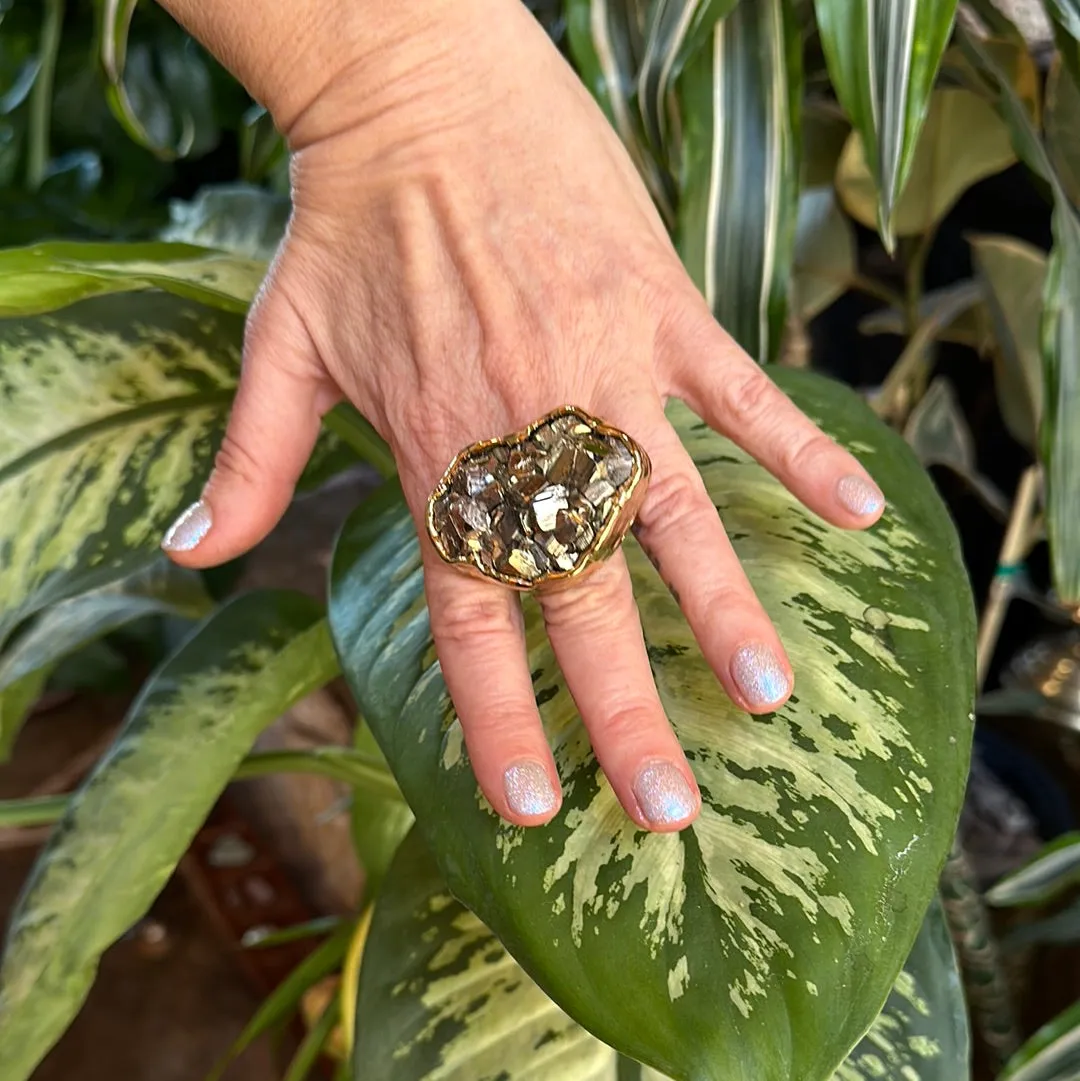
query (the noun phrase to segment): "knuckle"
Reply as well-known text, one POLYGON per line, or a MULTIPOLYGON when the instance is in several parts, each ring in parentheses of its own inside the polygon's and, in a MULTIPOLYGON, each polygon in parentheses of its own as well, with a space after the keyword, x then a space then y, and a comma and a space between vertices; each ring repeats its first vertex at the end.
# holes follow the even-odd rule
POLYGON ((621 702, 611 703, 603 715, 595 720, 592 726, 594 731, 598 728, 602 730, 604 738, 613 744, 624 747, 640 743, 651 735, 662 720, 656 707, 651 705, 643 698, 636 700, 629 699, 621 702))
POLYGON ((753 421, 769 413, 776 408, 778 391, 769 378, 755 366, 743 373, 732 378, 728 383, 724 393, 725 404, 733 419, 737 421, 753 421))
POLYGON ((800 424, 800 429, 780 447, 779 464, 784 473, 798 474, 803 472, 815 462, 832 453, 836 447, 833 441, 817 430, 806 431, 800 424))
POLYGON ((681 471, 670 473, 659 479, 654 478, 650 483, 648 494, 637 519, 636 530, 640 540, 647 546, 656 535, 680 530, 698 514, 704 511, 715 512, 698 474, 681 471))
POLYGON ((215 457, 215 473, 218 477, 223 476, 253 488, 261 486, 265 471, 260 460, 244 443, 227 432, 215 457))
POLYGON ((557 635, 569 629, 577 636, 595 638, 601 633, 609 633, 625 626, 628 619, 637 620, 632 593, 625 583, 622 567, 609 562, 598 568, 586 579, 570 589, 541 596, 541 602, 548 631, 557 635))
POLYGON ((432 605, 431 614, 434 634, 445 644, 480 649, 493 640, 498 641, 519 633, 519 621, 513 601, 500 590, 463 591, 450 589, 432 605))

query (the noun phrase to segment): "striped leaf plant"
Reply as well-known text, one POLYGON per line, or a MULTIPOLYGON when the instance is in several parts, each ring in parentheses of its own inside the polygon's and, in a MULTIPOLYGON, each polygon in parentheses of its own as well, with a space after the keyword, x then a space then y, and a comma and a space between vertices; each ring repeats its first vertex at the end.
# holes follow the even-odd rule
MULTIPOLYGON (((152 609, 190 619, 189 633, 144 685, 115 744, 69 800, 0 804, 0 825, 58 820, 8 926, 0 972, 0 1081, 26 1081, 81 1007, 104 949, 145 913, 229 780, 277 768, 327 772, 352 786, 355 846, 370 875, 362 920, 334 933, 252 1022, 244 1041, 295 1005, 309 982, 340 969, 340 987, 289 1076, 298 1077, 339 1018, 346 1037, 342 1075, 381 1081, 664 1081, 959 1081, 968 1076, 967 1025, 952 950, 933 894, 958 818, 967 775, 974 685, 974 608, 954 529, 915 453, 889 425, 915 408, 930 345, 978 311, 992 324, 999 369, 1025 390, 1015 421, 1044 457, 1059 596, 1070 603, 1078 593, 1076 433, 1063 421, 1077 393, 1072 298, 1080 253, 1069 167, 1069 4, 1051 3, 1063 49, 1054 111, 1031 82, 1032 62, 1011 26, 983 4, 956 30, 957 0, 565 0, 568 51, 636 162, 692 274, 721 320, 763 364, 780 356, 785 328, 859 282, 851 220, 873 227, 916 273, 932 230, 966 186, 1019 158, 1045 179, 1055 200, 1056 247, 1048 262, 1000 239, 980 240, 977 284, 949 299, 898 296, 871 282, 913 344, 874 409, 823 375, 771 365, 776 383, 874 473, 889 500, 882 522, 867 534, 840 533, 813 516, 752 460, 674 401, 669 411, 798 670, 798 693, 776 714, 751 718, 726 700, 669 593, 632 539, 626 545, 657 687, 703 792, 703 815, 682 834, 642 834, 621 813, 597 766, 532 604, 524 607, 536 697, 565 787, 563 810, 548 828, 523 830, 500 821, 478 792, 431 642, 416 538, 385 449, 355 412, 335 410, 308 476, 311 485, 363 458, 388 479, 349 519, 336 546, 326 607, 285 591, 248 594, 215 609, 193 582, 163 575, 156 540, 205 480, 237 382, 243 315, 265 268, 258 245, 198 221, 198 234, 235 251, 176 243, 43 244, 0 254, 0 749, 8 750, 51 669, 76 647, 152 609), (248 753, 256 734, 298 698, 343 673, 363 716, 355 748, 268 759, 248 753), (973 151, 943 173, 937 148, 969 144, 973 151), (1010 289, 1009 259, 1023 261, 1023 293, 1010 289)), ((110 99, 134 139, 146 137, 118 62, 135 3, 98 4, 110 99)))

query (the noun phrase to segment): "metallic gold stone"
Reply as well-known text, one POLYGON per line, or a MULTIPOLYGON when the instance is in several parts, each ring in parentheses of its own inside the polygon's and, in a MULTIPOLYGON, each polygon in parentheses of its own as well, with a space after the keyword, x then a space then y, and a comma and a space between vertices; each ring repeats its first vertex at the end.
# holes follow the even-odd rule
POLYGON ((518 589, 546 589, 579 578, 616 550, 631 525, 647 486, 650 468, 646 453, 631 437, 576 408, 564 406, 510 437, 473 444, 456 457, 428 502, 427 530, 442 559, 467 571, 518 589))

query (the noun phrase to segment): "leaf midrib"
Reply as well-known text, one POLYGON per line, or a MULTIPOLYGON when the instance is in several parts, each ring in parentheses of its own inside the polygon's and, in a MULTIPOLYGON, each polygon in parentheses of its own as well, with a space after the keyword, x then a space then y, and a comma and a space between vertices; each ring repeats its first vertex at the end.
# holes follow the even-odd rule
POLYGON ((235 395, 235 389, 223 389, 213 391, 160 400, 101 417, 57 435, 0 467, 0 485, 53 454, 66 450, 103 432, 124 427, 160 415, 181 412, 188 409, 229 403, 235 395))

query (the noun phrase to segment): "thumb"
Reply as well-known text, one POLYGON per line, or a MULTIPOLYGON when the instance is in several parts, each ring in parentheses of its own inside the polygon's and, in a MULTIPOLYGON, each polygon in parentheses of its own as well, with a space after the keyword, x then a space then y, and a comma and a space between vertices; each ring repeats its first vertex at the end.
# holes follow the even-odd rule
POLYGON ((188 567, 208 567, 223 563, 248 551, 269 533, 286 511, 319 434, 321 415, 341 398, 327 376, 304 325, 287 302, 279 302, 272 292, 251 311, 246 329, 241 377, 223 441, 201 499, 183 512, 166 533, 161 547, 174 561, 188 567))

